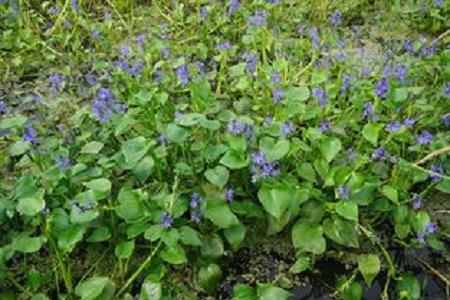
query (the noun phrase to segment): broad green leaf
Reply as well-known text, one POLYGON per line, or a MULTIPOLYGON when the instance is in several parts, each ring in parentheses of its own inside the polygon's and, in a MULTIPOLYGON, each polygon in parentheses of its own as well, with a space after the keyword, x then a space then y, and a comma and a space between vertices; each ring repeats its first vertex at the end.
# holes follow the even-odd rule
POLYGON ((406 273, 401 276, 401 280, 398 281, 396 286, 397 296, 399 300, 415 300, 424 299, 422 298, 421 297, 421 290, 420 283, 416 276, 413 275, 415 274, 410 273, 406 273))
POLYGON ((244 155, 232 150, 230 150, 225 153, 225 155, 221 158, 220 163, 226 166, 231 169, 240 169, 245 167, 249 165, 249 159, 244 155))
POLYGON ((110 180, 106 178, 98 178, 82 184, 92 190, 93 194, 94 200, 100 200, 106 198, 110 193, 112 185, 110 180))
POLYGON ((115 256, 121 259, 126 259, 130 258, 134 250, 135 245, 134 240, 129 241, 123 242, 122 242, 115 247, 115 256))
POLYGON ((356 231, 356 223, 351 221, 346 220, 339 217, 336 217, 332 219, 328 219, 324 220, 323 225, 325 235, 329 238, 335 242, 348 247, 359 248, 358 235, 356 231))
POLYGON ((358 256, 358 267, 365 280, 366 284, 370 287, 374 278, 379 274, 381 265, 379 257, 375 254, 362 254, 358 256))
POLYGON ((162 233, 164 229, 163 228, 162 226, 158 224, 159 225, 153 225, 145 231, 144 236, 144 238, 153 242, 161 238, 162 233))
POLYGON ((112 235, 111 234, 108 228, 109 227, 104 226, 99 228, 98 228, 91 234, 87 240, 87 241, 92 243, 101 242, 105 241, 111 238, 112 235))
POLYGON ((13 251, 17 251, 25 253, 31 253, 39 251, 40 249, 46 241, 47 239, 44 237, 29 237, 23 234, 21 234, 13 238, 12 245, 13 251))
POLYGON ((383 186, 382 188, 382 192, 387 198, 393 202, 393 203, 398 204, 398 194, 396 189, 390 186, 383 186))
POLYGON ((169 247, 173 247, 177 245, 180 237, 180 233, 179 233, 178 229, 174 228, 170 228, 162 231, 161 236, 161 240, 169 247))
POLYGON ((241 223, 237 224, 239 225, 235 225, 229 228, 224 229, 224 234, 226 238, 232 247, 235 251, 240 248, 244 241, 246 230, 245 226, 241 223))
POLYGON ((341 296, 343 300, 361 300, 363 296, 363 287, 358 283, 357 282, 353 282, 348 288, 343 291, 342 290, 341 296))
POLYGON ((72 252, 76 244, 82 240, 86 229, 84 226, 78 225, 71 225, 68 229, 60 233, 58 239, 58 248, 64 251, 65 252, 72 252))
POLYGON ((303 86, 304 87, 292 87, 288 88, 285 92, 285 96, 288 100, 293 101, 306 101, 310 96, 310 92, 308 88, 303 86))
POLYGON ((255 289, 249 286, 242 284, 238 284, 233 286, 233 293, 236 299, 237 300, 258 300, 255 289))
POLYGON ((237 218, 231 211, 229 207, 225 201, 221 200, 207 200, 207 206, 205 212, 205 216, 220 228, 228 228, 239 223, 237 218))
POLYGON ((116 287, 113 281, 106 277, 94 277, 80 283, 75 289, 75 294, 81 298, 81 300, 109 300, 113 298, 115 291, 116 287))
POLYGON ((222 166, 217 166, 213 169, 210 169, 206 170, 204 174, 208 181, 222 189, 227 184, 229 177, 229 170, 222 166))
POLYGON ((265 137, 260 140, 259 146, 260 150, 264 153, 268 162, 273 162, 282 159, 289 151, 290 143, 288 140, 284 139, 280 139, 276 142, 275 143, 275 139, 269 137, 265 137))
POLYGON ((180 238, 182 242, 186 245, 198 246, 202 245, 202 243, 197 232, 195 230, 188 226, 183 226, 179 229, 180 231, 180 238))
POLYGON ((83 147, 80 151, 80 153, 87 154, 97 154, 100 152, 104 145, 103 143, 97 141, 93 141, 89 143, 83 146, 83 147))
POLYGON ((242 153, 246 151, 247 147, 247 142, 246 138, 242 135, 231 135, 229 139, 230 148, 238 152, 238 153, 242 153))
POLYGON ((180 117, 176 119, 177 124, 184 126, 192 126, 197 124, 206 118, 205 117, 203 114, 197 113, 187 113, 189 114, 185 114, 180 117))
POLYGON ((327 137, 322 140, 322 142, 320 146, 321 151, 328 162, 331 162, 335 157, 341 150, 342 148, 342 144, 339 138, 331 138, 327 137))
POLYGON ((262 218, 264 217, 264 213, 259 205, 251 201, 234 201, 230 203, 230 207, 233 212, 240 215, 244 215, 249 217, 262 218))
POLYGON ((171 247, 167 247, 163 250, 161 251, 160 256, 163 260, 171 264, 181 264, 187 262, 187 260, 186 255, 184 249, 179 245, 178 245, 171 247))
POLYGON ((215 260, 219 258, 223 255, 224 251, 224 244, 221 238, 216 234, 213 235, 205 239, 204 240, 200 250, 203 257, 209 260, 215 260))
POLYGON ((116 210, 117 215, 122 218, 128 223, 133 223, 138 221, 142 219, 145 215, 144 208, 142 204, 143 199, 146 198, 146 194, 139 190, 132 190, 128 188, 122 188, 119 193, 118 198, 119 204, 116 210))
POLYGON ((306 256, 300 256, 296 261, 291 267, 289 270, 292 273, 296 274, 301 273, 311 267, 311 261, 310 257, 306 256))
POLYGON ((9 150, 9 154, 12 156, 18 156, 23 154, 27 152, 30 148, 30 142, 26 142, 21 140, 19 141, 18 141, 13 144, 12 145, 9 150))
POLYGON ((183 143, 188 139, 191 134, 190 130, 174 124, 169 124, 167 127, 167 135, 172 142, 179 144, 183 143))
POLYGON ((358 206, 354 201, 348 200, 341 200, 335 205, 335 209, 338 214, 346 219, 353 221, 358 221, 358 206))
POLYGON ((374 145, 375 147, 377 144, 378 139, 379 135, 379 132, 381 128, 379 124, 371 123, 369 123, 365 125, 362 132, 364 138, 374 145))
POLYGON ((276 287, 275 287, 269 284, 261 284, 263 285, 258 285, 257 290, 258 300, 275 300, 273 299, 282 300, 287 300, 292 298, 292 294, 280 288, 276 287))
POLYGON ((130 165, 130 166, 134 167, 141 158, 144 157, 147 152, 151 146, 153 144, 146 141, 145 137, 141 136, 140 136, 128 141, 127 141, 122 144, 121 151, 124 157, 125 163, 130 165))
POLYGON ((222 272, 220 268, 217 264, 209 264, 208 266, 204 267, 201 268, 199 272, 198 279, 201 286, 208 294, 213 294, 216 290, 219 284, 222 277, 222 272))
POLYGON ((326 248, 326 242, 323 236, 323 229, 321 225, 317 224, 305 219, 300 219, 294 226, 292 230, 292 236, 293 244, 297 251, 302 252, 309 252, 315 254, 321 254, 325 252, 326 248))
POLYGON ((28 195, 25 197, 20 199, 16 207, 16 209, 18 212, 28 216, 34 216, 45 209, 45 202, 44 198, 45 190, 43 189, 37 189, 33 195, 28 195))
POLYGON ((155 163, 153 158, 150 156, 146 156, 137 164, 135 168, 131 169, 134 176, 141 182, 146 182, 144 181, 148 178, 152 171, 155 163))
POLYGON ((295 192, 287 186, 283 185, 280 185, 274 188, 263 187, 259 190, 258 194, 258 198, 264 206, 265 210, 277 219, 280 219, 285 210, 288 208, 290 201, 293 196, 295 192))
POLYGON ((6 118, 2 117, 2 119, 0 122, 0 129, 15 128, 19 128, 23 126, 27 121, 27 117, 22 115, 13 117, 9 118, 6 118))
POLYGON ((157 282, 154 282, 148 279, 146 280, 145 280, 141 287, 140 295, 139 296, 139 300, 157 300, 161 299, 162 295, 162 287, 161 283, 157 282))
POLYGON ((301 165, 296 168, 297 172, 298 175, 303 178, 314 183, 315 181, 316 183, 316 175, 313 166, 309 163, 302 163, 301 165))

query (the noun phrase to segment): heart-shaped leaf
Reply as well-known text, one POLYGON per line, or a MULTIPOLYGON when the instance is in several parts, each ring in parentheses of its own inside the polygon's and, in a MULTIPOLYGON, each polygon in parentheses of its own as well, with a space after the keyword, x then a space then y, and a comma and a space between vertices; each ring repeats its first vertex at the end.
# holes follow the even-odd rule
POLYGON ((228 169, 222 166, 217 166, 213 169, 210 169, 206 170, 204 174, 208 181, 222 189, 227 183, 229 178, 229 173, 228 169))
POLYGON ((269 137, 265 137, 260 140, 259 146, 260 150, 264 153, 268 162, 273 162, 279 160, 285 156, 289 151, 290 143, 288 140, 284 139, 280 139, 276 142, 275 143, 275 139, 269 137))
POLYGON ((375 254, 362 254, 358 256, 358 267, 361 273, 362 274, 367 285, 370 286, 373 280, 378 274, 380 271, 380 261, 379 257, 375 254))

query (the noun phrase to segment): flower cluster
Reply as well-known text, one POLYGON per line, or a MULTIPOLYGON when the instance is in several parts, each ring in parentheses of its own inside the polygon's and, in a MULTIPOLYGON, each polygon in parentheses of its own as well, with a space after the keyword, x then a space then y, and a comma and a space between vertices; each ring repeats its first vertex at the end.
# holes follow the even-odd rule
POLYGON ((36 145, 40 144, 40 141, 38 137, 37 136, 37 132, 36 130, 30 122, 29 122, 25 124, 25 125, 23 137, 23 141, 27 142, 27 141, 32 143, 32 144, 36 145))
POLYGON ((92 112, 101 123, 105 123, 109 121, 110 118, 113 113, 124 114, 127 108, 125 104, 116 103, 113 94, 110 89, 101 87, 97 92, 94 97, 94 101, 92 107, 92 112))
POLYGON ((190 77, 191 79, 191 74, 189 68, 187 64, 183 64, 177 68, 176 73, 177 76, 181 83, 181 86, 184 87, 188 84, 190 77))
POLYGON ((191 210, 191 218, 194 222, 198 223, 200 222, 200 218, 204 215, 204 211, 201 207, 201 206, 205 201, 198 193, 194 192, 191 196, 190 206, 191 210))
POLYGON ((234 135, 241 134, 245 131, 247 125, 246 124, 244 121, 240 121, 235 119, 230 119, 227 126, 228 130, 228 132, 234 135))
POLYGON ((438 175, 444 175, 444 172, 443 165, 440 163, 437 164, 433 164, 430 169, 429 176, 430 177, 432 182, 435 183, 437 183, 441 181, 442 179, 442 177, 438 175))
POLYGON ((78 209, 78 213, 80 214, 84 213, 88 210, 93 208, 94 207, 94 203, 92 199, 89 199, 88 204, 88 206, 84 206, 80 203, 74 200, 70 200, 70 204, 78 209))
POLYGON ((70 159, 68 157, 58 156, 57 156, 55 160, 57 162, 59 170, 63 173, 71 166, 70 159))
POLYGON ((256 11, 254 15, 248 18, 248 26, 254 25, 259 27, 267 25, 267 21, 266 20, 269 15, 269 13, 265 10, 263 11, 256 11))
POLYGON ((272 162, 268 162, 263 152, 259 151, 252 154, 252 168, 251 170, 253 174, 251 181, 254 183, 258 181, 259 179, 263 179, 270 176, 275 177, 281 173, 279 169, 279 161, 272 162))
POLYGON ((163 212, 161 216, 161 220, 160 224, 162 227, 167 229, 168 228, 172 226, 174 222, 174 220, 170 215, 168 212, 163 212))
POLYGON ((420 244, 424 244, 426 243, 425 238, 427 236, 433 235, 433 234, 437 233, 438 228, 436 223, 430 223, 426 225, 425 226, 424 230, 418 230, 417 235, 417 239, 420 244))
POLYGON ((338 195, 341 199, 345 200, 349 199, 351 190, 349 186, 343 185, 339 185, 337 189, 338 195))

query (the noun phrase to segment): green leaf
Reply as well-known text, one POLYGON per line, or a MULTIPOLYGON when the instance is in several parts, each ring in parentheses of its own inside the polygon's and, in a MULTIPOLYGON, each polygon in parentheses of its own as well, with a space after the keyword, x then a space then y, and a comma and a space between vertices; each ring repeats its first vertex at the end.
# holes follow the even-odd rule
POLYGON ((289 87, 285 92, 285 98, 291 101, 306 101, 310 96, 310 92, 308 88, 306 87, 289 87))
POLYGON ((298 274, 303 272, 311 267, 311 261, 310 257, 306 256, 300 256, 296 261, 291 267, 289 270, 291 273, 298 274))
POLYGON ((93 200, 100 200, 106 198, 110 193, 112 185, 110 180, 106 178, 98 178, 86 183, 83 183, 83 185, 91 189, 93 193, 93 200))
POLYGON ((240 169, 245 167, 249 165, 249 159, 244 155, 237 152, 233 150, 228 150, 222 158, 221 157, 220 163, 226 166, 231 169, 240 169))
POLYGON ((294 191, 292 191, 288 186, 280 185, 274 188, 263 187, 259 190, 258 194, 258 198, 264 206, 265 210, 277 219, 280 219, 284 212, 288 207, 294 191))
POLYGON ((437 184, 435 188, 440 191, 445 193, 450 194, 450 180, 446 179, 443 179, 442 181, 437 184))
POLYGON ((341 293, 341 296, 343 300, 361 300, 363 296, 363 288, 359 283, 355 282, 353 282, 350 286, 341 293))
POLYGON ((141 287, 140 295, 139 296, 139 300, 157 300, 161 299, 162 295, 162 287, 161 283, 150 281, 152 280, 146 279, 148 280, 145 280, 141 287))
POLYGON ((348 247, 359 248, 358 235, 355 228, 357 223, 350 221, 346 220, 339 217, 335 217, 332 219, 328 219, 324 220, 323 224, 324 228, 324 232, 326 236, 335 242, 348 247))
POLYGON ((292 298, 292 294, 280 288, 272 286, 273 285, 267 284, 261 284, 263 285, 258 285, 257 290, 258 300, 287 300, 292 298))
POLYGON ((142 204, 143 198, 145 198, 146 194, 141 192, 141 190, 132 190, 128 188, 122 188, 118 196, 119 206, 115 209, 118 216, 126 220, 127 223, 132 223, 137 222, 142 219, 145 215, 144 208, 142 204))
POLYGON ((31 253, 39 251, 40 249, 46 241, 46 237, 29 237, 23 234, 21 234, 13 238, 12 245, 13 251, 17 251, 25 253, 31 253))
POLYGON ((111 238, 111 234, 108 228, 109 227, 104 226, 103 227, 97 228, 90 236, 87 240, 89 242, 93 243, 102 242, 107 240, 111 238))
POLYGON ((199 272, 198 279, 201 286, 208 294, 213 294, 216 290, 219 284, 222 277, 222 272, 219 266, 215 264, 210 264, 206 267, 202 267, 199 272))
POLYGON ((257 300, 256 291, 252 287, 242 284, 238 284, 233 286, 233 293, 236 299, 237 300, 257 300))
POLYGON ((26 142, 21 140, 19 141, 18 141, 13 144, 12 145, 9 150, 9 154, 12 156, 18 156, 23 154, 27 152, 30 148, 30 142, 26 142))
POLYGON ((100 142, 96 141, 93 141, 89 143, 83 146, 83 147, 80 151, 80 153, 87 154, 98 154, 104 146, 104 144, 100 142))
POLYGON ((183 143, 188 139, 191 134, 190 130, 179 126, 174 124, 169 124, 167 127, 167 135, 172 142, 179 144, 183 143))
POLYGON ((160 256, 163 260, 171 264, 181 264, 187 262, 187 260, 184 249, 179 245, 178 244, 172 247, 167 247, 162 252, 161 250, 160 256))
POLYGON ((25 197, 20 199, 16 207, 16 209, 18 212, 23 214, 27 216, 34 216, 45 209, 45 202, 44 198, 45 190, 43 189, 37 189, 34 194, 30 195, 26 195, 25 197))
POLYGON ((144 234, 144 238, 153 242, 161 238, 162 233, 164 229, 163 228, 162 226, 158 224, 159 225, 153 225, 148 229, 146 230, 144 234))
POLYGON ((341 216, 349 220, 354 221, 358 221, 358 205, 354 202, 350 200, 342 200, 337 203, 336 202, 335 208, 336 212, 341 216))
POLYGON ((147 143, 145 137, 141 136, 140 136, 130 140, 129 140, 123 143, 121 149, 122 153, 124 157, 125 163, 129 164, 130 166, 134 167, 141 158, 144 157, 147 152, 151 146, 152 144, 151 143, 147 143))
POLYGON ((115 255, 120 259, 126 259, 130 258, 134 250, 135 244, 134 240, 129 241, 123 242, 122 242, 115 247, 115 255))
POLYGON ((374 145, 376 147, 379 135, 380 128, 381 130, 380 124, 370 123, 369 123, 365 125, 362 132, 364 138, 374 145))
POLYGON ((195 230, 188 226, 183 226, 179 229, 180 231, 180 236, 181 240, 185 245, 198 246, 202 245, 202 243, 197 232, 195 230))
POLYGON ((238 224, 226 229, 224 229, 224 234, 226 238, 232 247, 234 251, 238 250, 242 245, 244 241, 246 230, 245 226, 241 223, 238 224))
POLYGON ((161 235, 161 239, 168 247, 172 247, 176 246, 180 237, 180 235, 179 231, 175 228, 170 228, 162 231, 161 235))
POLYGON ((84 226, 78 225, 73 225, 66 230, 60 233, 58 239, 58 248, 64 251, 65 252, 71 252, 74 248, 76 244, 82 240, 86 229, 84 226))
POLYGON ((230 148, 234 150, 239 153, 242 153, 246 151, 247 147, 247 142, 246 138, 242 135, 231 135, 229 139, 230 148))
POLYGON ((2 120, 0 123, 0 129, 15 128, 19 128, 23 126, 27 121, 27 117, 22 115, 18 116, 17 116, 9 118, 2 118, 2 120))
POLYGON ((382 192, 387 198, 393 202, 393 203, 398 204, 398 194, 396 189, 390 186, 383 186, 382 188, 382 192))
POLYGON ((237 217, 232 213, 229 207, 225 201, 221 200, 207 200, 207 206, 205 212, 205 216, 220 228, 228 228, 234 225, 239 224, 237 217))
POLYGON ((321 254, 325 252, 326 248, 326 242, 323 236, 323 229, 321 225, 317 224, 305 219, 300 219, 294 226, 292 230, 292 237, 294 246, 298 252, 310 252, 314 254, 321 254))
POLYGON ((177 124, 184 126, 191 126, 195 125, 204 120, 205 120, 205 116, 203 114, 197 113, 187 113, 189 114, 184 114, 184 115, 176 119, 177 124))
POLYGON ((380 261, 379 257, 375 254, 362 254, 358 256, 358 267, 365 280, 366 284, 370 287, 374 278, 379 274, 380 270, 380 261))
POLYGON ((230 207, 233 212, 240 215, 244 215, 249 217, 262 218, 264 217, 264 213, 261 208, 260 206, 253 202, 249 201, 245 201, 239 202, 235 201, 230 203, 230 207))
POLYGON ((342 144, 339 138, 331 138, 327 137, 322 140, 320 147, 320 148, 324 156, 328 162, 331 162, 340 151, 342 148, 342 144))
POLYGON ((135 168, 131 169, 134 176, 141 182, 145 182, 146 178, 147 179, 151 173, 155 163, 153 158, 150 156, 146 156, 137 164, 135 168))
POLYGON ((93 277, 79 284, 75 289, 75 294, 81 298, 81 300, 110 300, 114 296, 115 290, 115 285, 113 281, 106 277, 93 277))
POLYGON ((223 255, 224 251, 224 244, 222 240, 217 234, 213 234, 213 235, 205 239, 201 247, 201 253, 203 257, 209 260, 215 260, 219 258, 223 255))
POLYGON ((396 288, 397 294, 397 299, 406 300, 404 299, 411 300, 417 300, 422 299, 421 296, 421 289, 419 280, 411 273, 405 273, 407 274, 403 274, 401 280, 397 282, 396 288))
POLYGON ((285 156, 289 151, 290 143, 288 140, 284 139, 279 139, 275 144, 275 139, 269 137, 265 137, 260 140, 259 146, 260 150, 264 153, 268 162, 273 162, 279 160, 285 156))
POLYGON ((204 172, 205 177, 213 184, 217 186, 222 189, 227 183, 229 178, 229 170, 222 166, 217 166, 213 169, 209 169, 204 172))
POLYGON ((302 163, 301 165, 297 167, 297 174, 301 177, 305 179, 314 183, 316 182, 316 175, 313 166, 309 163, 302 163))
POLYGON ((196 108, 196 110, 202 112, 207 108, 212 106, 215 102, 214 98, 212 97, 212 93, 210 83, 202 76, 200 76, 194 80, 191 86, 191 97, 196 108))

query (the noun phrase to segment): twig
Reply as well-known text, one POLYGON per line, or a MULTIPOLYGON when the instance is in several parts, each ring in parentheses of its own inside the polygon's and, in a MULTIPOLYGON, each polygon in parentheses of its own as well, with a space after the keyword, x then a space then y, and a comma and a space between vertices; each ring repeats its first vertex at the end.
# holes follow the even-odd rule
POLYGON ((449 29, 440 35, 430 43, 430 46, 433 46, 441 40, 446 36, 450 34, 450 29, 449 29))
POLYGON ((418 257, 416 257, 417 260, 426 267, 435 275, 439 277, 447 286, 450 286, 450 279, 445 276, 425 261, 418 257))
POLYGON ((434 157, 446 152, 450 151, 450 146, 448 146, 441 149, 435 151, 429 154, 419 161, 414 164, 415 166, 422 164, 431 159, 434 157))

